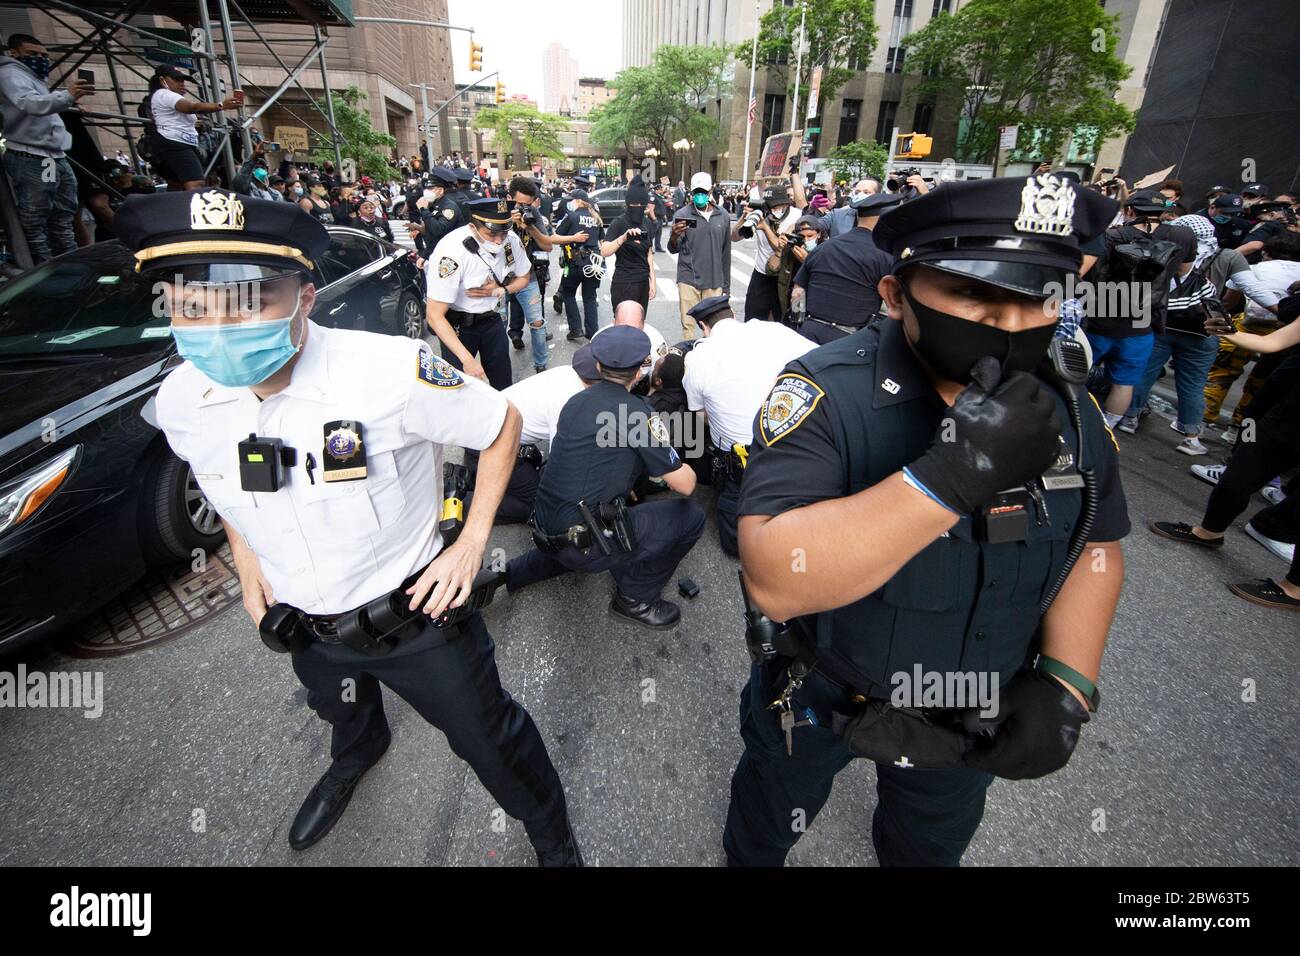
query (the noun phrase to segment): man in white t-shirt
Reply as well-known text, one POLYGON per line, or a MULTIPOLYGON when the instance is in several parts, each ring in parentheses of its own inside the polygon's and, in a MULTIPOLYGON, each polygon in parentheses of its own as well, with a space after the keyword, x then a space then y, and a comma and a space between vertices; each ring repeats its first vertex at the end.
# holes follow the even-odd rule
MULTIPOLYGON (((752 213, 738 220, 732 234, 733 242, 748 238, 751 233, 755 239, 754 267, 747 289, 742 319, 760 319, 766 321, 778 321, 782 318, 776 271, 768 268, 769 260, 774 256, 779 256, 794 228, 806 203, 802 189, 802 182, 798 182, 798 191, 792 197, 791 187, 783 184, 767 187, 763 193, 763 208, 761 212, 752 213)), ((792 185, 798 181, 798 175, 791 175, 792 185)))
POLYGON ((596 336, 615 325, 626 325, 643 330, 651 340, 651 350, 642 366, 632 390, 638 394, 644 394, 650 381, 655 364, 667 354, 667 344, 662 334, 657 329, 645 323, 645 313, 639 302, 632 300, 625 300, 616 307, 614 320, 611 326, 605 326, 597 330, 596 336))

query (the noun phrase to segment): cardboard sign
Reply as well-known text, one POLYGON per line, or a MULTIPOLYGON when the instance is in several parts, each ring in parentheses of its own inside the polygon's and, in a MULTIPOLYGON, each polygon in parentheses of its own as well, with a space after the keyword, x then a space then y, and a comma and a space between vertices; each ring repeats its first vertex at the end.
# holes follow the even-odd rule
POLYGON ((1136 190, 1144 189, 1162 182, 1166 180, 1174 170, 1176 166, 1172 165, 1162 170, 1148 175, 1133 183, 1129 189, 1136 190))
POLYGON ((766 179, 787 179, 790 160, 800 154, 803 138, 803 130, 797 130, 790 132, 771 135, 766 142, 760 157, 757 177, 760 181, 766 179))
POLYGON ((275 126, 274 130, 273 141, 280 143, 283 151, 296 153, 301 152, 306 152, 309 148, 308 130, 304 127, 290 126, 275 126))

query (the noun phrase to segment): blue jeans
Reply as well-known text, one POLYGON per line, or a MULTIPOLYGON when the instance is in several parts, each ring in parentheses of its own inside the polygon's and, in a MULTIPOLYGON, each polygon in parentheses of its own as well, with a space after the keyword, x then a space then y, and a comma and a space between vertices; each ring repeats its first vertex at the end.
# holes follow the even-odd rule
POLYGON ((54 160, 15 152, 12 148, 3 155, 4 166, 12 185, 19 216, 34 263, 39 263, 77 248, 72 224, 78 208, 77 181, 71 164, 65 159, 54 160))
POLYGON ((1135 388, 1132 403, 1126 415, 1136 417, 1146 405, 1151 391, 1162 367, 1172 356, 1178 404, 1178 423, 1181 431, 1188 436, 1200 434, 1205 406, 1204 390, 1212 364, 1218 352, 1219 340, 1214 335, 1201 338, 1187 334, 1166 332, 1156 334, 1152 351, 1140 384, 1135 388))
POLYGON ((518 292, 509 295, 510 304, 512 335, 514 323, 513 319, 516 309, 522 310, 522 316, 529 326, 534 368, 545 368, 548 361, 548 350, 546 340, 546 324, 540 287, 534 274, 530 279, 529 284, 518 292))

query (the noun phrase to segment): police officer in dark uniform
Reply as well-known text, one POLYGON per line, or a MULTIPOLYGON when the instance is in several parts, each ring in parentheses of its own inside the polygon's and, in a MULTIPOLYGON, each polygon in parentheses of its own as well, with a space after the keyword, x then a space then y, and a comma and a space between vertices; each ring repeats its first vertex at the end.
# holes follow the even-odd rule
MULTIPOLYGON (((557 225, 562 222, 569 212, 569 198, 572 192, 581 190, 585 193, 589 194, 593 188, 593 183, 590 177, 579 174, 573 177, 573 186, 571 190, 562 192, 554 199, 553 212, 550 218, 551 223, 557 225)), ((552 299, 553 311, 557 314, 562 314, 564 310, 563 299, 558 282, 557 287, 552 299)))
POLYGON ((791 295, 792 308, 798 309, 802 297, 805 315, 799 330, 804 336, 819 344, 835 341, 864 327, 879 313, 882 304, 876 285, 892 268, 893 257, 880 249, 872 238, 872 228, 882 213, 902 203, 901 195, 895 194, 863 195, 855 204, 856 227, 819 244, 807 257, 794 277, 791 295))
POLYGON ((663 588, 702 533, 705 521, 702 509, 687 497, 649 502, 626 508, 626 499, 640 473, 663 479, 670 489, 688 497, 696 486, 695 472, 674 452, 668 431, 644 398, 628 393, 650 351, 650 339, 642 330, 627 326, 612 326, 593 339, 589 346, 602 380, 571 397, 563 407, 537 493, 531 522, 535 549, 508 562, 506 575, 509 591, 571 571, 591 573, 609 571, 618 586, 609 610, 616 616, 655 629, 673 628, 680 618, 679 606, 661 597, 663 588))
POLYGON ((462 203, 472 202, 478 199, 484 198, 482 193, 474 187, 475 171, 469 168, 457 168, 455 172, 459 189, 456 198, 462 203))
POLYGON ((1102 232, 1117 208, 1115 202, 1047 175, 953 183, 882 216, 874 240, 898 262, 879 287, 890 317, 799 358, 778 378, 758 416, 742 492, 739 531, 753 669, 739 706, 745 749, 733 776, 724 847, 732 864, 779 865, 830 794, 833 778, 856 755, 876 762, 878 801, 872 829, 877 858, 884 865, 956 865, 978 826, 991 777, 1036 778, 1063 767, 1097 702, 1096 676, 1124 574, 1119 540, 1130 530, 1113 441, 1097 405, 1080 389, 1088 368, 1074 340, 1054 339, 1056 308, 1046 290, 1080 268, 1079 244, 1102 232))
POLYGON ((380 684, 401 697, 445 736, 506 812, 523 821, 543 866, 582 863, 568 823, 563 791, 540 734, 525 709, 502 688, 477 596, 501 577, 481 570, 483 550, 518 447, 520 415, 503 396, 436 359, 427 344, 396 336, 321 326, 308 320, 316 297, 311 274, 330 244, 327 230, 296 205, 242 197, 218 188, 130 197, 117 212, 114 228, 142 271, 156 274, 172 318, 171 331, 184 362, 170 372, 156 396, 157 421, 174 452, 187 463, 226 527, 247 610, 267 647, 288 654, 310 707, 331 726, 330 764, 286 830, 290 846, 301 851, 323 839, 346 810, 359 780, 384 754, 392 740, 380 684), (436 476, 447 444, 480 450, 478 498, 453 545, 440 535, 436 476), (249 284, 255 293, 252 315, 231 309, 232 291, 245 303, 249 284))
POLYGON ((439 165, 430 173, 430 181, 435 192, 435 198, 422 210, 413 208, 413 221, 419 221, 422 231, 417 233, 416 246, 422 258, 428 259, 438 242, 452 231, 466 224, 468 219, 463 207, 454 197, 457 181, 454 169, 439 165))

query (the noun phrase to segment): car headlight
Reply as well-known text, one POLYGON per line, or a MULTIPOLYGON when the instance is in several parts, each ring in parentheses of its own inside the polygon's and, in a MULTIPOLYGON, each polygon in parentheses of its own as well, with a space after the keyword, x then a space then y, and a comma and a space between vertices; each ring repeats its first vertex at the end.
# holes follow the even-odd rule
POLYGON ((5 533, 34 516, 62 484, 70 473, 81 446, 75 446, 61 453, 57 457, 0 488, 0 535, 5 533))

